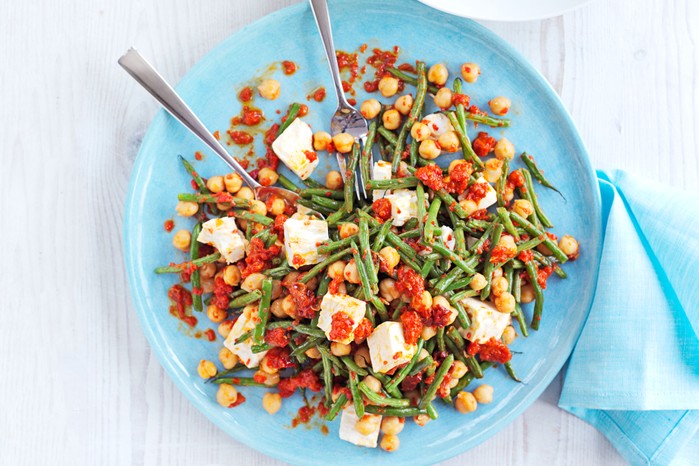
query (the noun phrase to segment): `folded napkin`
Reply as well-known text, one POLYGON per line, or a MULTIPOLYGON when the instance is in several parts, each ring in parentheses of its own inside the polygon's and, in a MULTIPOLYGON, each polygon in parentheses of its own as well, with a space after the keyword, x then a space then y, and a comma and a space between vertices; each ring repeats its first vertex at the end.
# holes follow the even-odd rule
POLYGON ((605 235, 596 295, 586 324, 569 361, 559 406, 591 424, 603 433, 632 465, 699 465, 699 195, 682 191, 619 171, 598 173, 602 198, 605 235))

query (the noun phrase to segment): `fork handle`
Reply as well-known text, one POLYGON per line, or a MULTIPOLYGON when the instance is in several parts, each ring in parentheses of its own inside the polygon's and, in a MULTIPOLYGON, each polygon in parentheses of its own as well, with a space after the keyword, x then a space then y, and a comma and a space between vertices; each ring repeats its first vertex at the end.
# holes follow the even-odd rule
POLYGON ((346 99, 342 85, 332 34, 332 30, 331 25, 327 0, 309 0, 310 5, 322 40, 333 81, 339 104, 343 107, 351 107, 346 99))
POLYGON ((227 151, 222 145, 209 131, 183 100, 150 63, 135 49, 131 48, 117 62, 158 101, 174 117, 210 148, 234 170, 239 174, 250 188, 254 189, 261 186, 227 151))

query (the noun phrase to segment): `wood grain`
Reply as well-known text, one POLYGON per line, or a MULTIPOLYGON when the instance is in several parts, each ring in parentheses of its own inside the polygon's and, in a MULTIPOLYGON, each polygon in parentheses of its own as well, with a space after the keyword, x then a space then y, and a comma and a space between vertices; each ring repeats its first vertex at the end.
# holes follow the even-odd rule
MULTIPOLYGON (((116 66, 116 58, 134 43, 148 56, 155 56, 166 78, 177 81, 204 54, 233 31, 270 12, 296 2, 288 0, 226 0, 158 2, 87 0, 68 2, 37 0, 30 2, 0 2, 0 17, 4 20, 0 45, 5 64, 0 71, 3 110, 0 114, 1 165, 0 204, 3 214, 0 242, 5 246, 0 294, 3 317, 0 338, 0 464, 227 464, 272 465, 281 464, 233 441, 194 409, 166 376, 150 350, 132 308, 122 260, 122 211, 130 170, 143 135, 158 107, 116 66)), ((699 4, 691 0, 625 0, 613 2, 598 1, 556 19, 516 24, 486 24, 522 52, 548 79, 576 120, 596 167, 625 168, 695 192, 699 183, 697 55, 699 4)), ((443 464, 534 465, 625 464, 607 441, 591 427, 556 407, 561 381, 560 376, 536 403, 506 429, 475 449, 443 464)))

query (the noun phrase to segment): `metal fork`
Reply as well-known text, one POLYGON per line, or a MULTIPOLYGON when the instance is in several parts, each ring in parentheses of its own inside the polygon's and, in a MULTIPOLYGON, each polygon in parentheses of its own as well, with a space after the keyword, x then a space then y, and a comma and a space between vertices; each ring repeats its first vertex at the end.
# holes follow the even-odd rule
MULTIPOLYGON (((335 135, 344 132, 351 135, 360 142, 360 147, 363 152, 368 132, 368 122, 357 109, 348 103, 344 93, 335 51, 333 40, 327 0, 309 0, 324 47, 338 101, 338 107, 331 120, 331 135, 335 135)), ((366 182, 363 178, 359 163, 355 175, 355 191, 360 199, 369 200, 366 190, 366 182)), ((338 162, 343 179, 346 183, 346 164, 344 155, 336 152, 338 162)), ((369 150, 369 158, 373 158, 369 150)), ((370 160, 371 167, 374 160, 370 160)))

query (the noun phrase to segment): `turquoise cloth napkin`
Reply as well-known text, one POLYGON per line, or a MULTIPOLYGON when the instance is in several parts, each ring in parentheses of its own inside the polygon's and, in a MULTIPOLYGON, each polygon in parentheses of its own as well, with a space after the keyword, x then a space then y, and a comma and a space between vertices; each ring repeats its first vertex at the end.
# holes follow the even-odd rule
POLYGON ((569 361, 559 406, 591 424, 603 433, 632 465, 699 465, 699 196, 663 185, 620 171, 598 173, 602 198, 605 235, 596 295, 586 324, 569 361))

